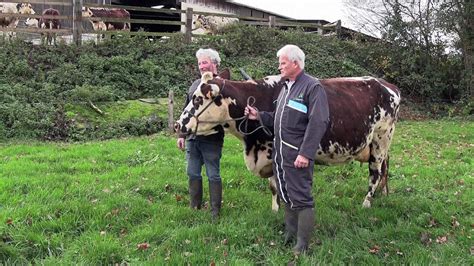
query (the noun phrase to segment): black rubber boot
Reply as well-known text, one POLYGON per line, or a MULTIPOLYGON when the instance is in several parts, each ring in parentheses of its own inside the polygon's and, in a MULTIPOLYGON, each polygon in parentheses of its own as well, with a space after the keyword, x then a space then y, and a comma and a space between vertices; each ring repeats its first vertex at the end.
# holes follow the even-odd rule
POLYGON ((217 221, 221 207, 222 197, 222 182, 220 181, 210 181, 209 184, 210 198, 210 202, 212 219, 214 222, 217 221))
POLYGON ((298 211, 298 219, 297 240, 297 244, 293 247, 293 251, 294 255, 298 255, 308 250, 309 243, 314 229, 314 223, 315 217, 314 212, 314 208, 307 208, 298 211))
POLYGON ((298 211, 296 210, 291 209, 288 205, 285 205, 285 230, 284 241, 284 245, 288 245, 293 244, 296 238, 298 227, 298 211))
POLYGON ((189 180, 189 185, 190 203, 190 207, 193 209, 201 209, 203 193, 202 180, 189 180))

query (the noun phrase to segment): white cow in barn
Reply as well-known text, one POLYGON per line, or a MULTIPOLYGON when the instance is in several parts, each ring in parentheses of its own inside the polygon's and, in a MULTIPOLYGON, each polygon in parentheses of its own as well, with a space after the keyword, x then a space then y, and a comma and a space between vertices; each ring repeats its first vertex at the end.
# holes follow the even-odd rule
POLYGON ((238 22, 237 18, 215 16, 193 15, 193 34, 201 34, 206 35, 210 34, 212 35, 216 34, 227 25, 238 22))
MULTIPOLYGON (((18 3, 4 2, 0 2, 0 14, 35 14, 35 12, 32 7, 33 6, 29 3, 18 3)), ((8 17, 0 17, 0 28, 15 29, 19 21, 19 18, 14 17, 10 17, 6 16, 8 17)), ((9 37, 13 37, 15 35, 13 31, 12 33, 9 34, 9 37)))

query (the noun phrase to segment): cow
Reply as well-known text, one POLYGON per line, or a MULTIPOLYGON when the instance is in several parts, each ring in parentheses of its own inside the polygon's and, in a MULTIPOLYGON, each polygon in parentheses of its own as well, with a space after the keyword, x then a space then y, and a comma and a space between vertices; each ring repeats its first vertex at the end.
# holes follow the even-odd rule
MULTIPOLYGON (((51 18, 45 18, 41 17, 38 22, 38 27, 42 29, 57 30, 61 29, 61 23, 59 19, 51 18)), ((48 32, 46 33, 42 33, 41 36, 41 41, 43 44, 47 44, 51 45, 52 44, 56 45, 56 33, 52 32, 48 32)), ((53 8, 50 8, 43 10, 43 16, 59 16, 59 11, 53 8)), ((28 21, 26 24, 28 25, 28 21)))
MULTIPOLYGON (((35 14, 35 12, 32 7, 33 6, 29 3, 20 3, 0 2, 0 14, 6 14, 4 13, 15 14, 35 14)), ((4 16, 6 17, 0 17, 0 27, 5 28, 12 29, 16 28, 17 25, 19 21, 19 19, 20 18, 4 16)), ((12 37, 16 34, 12 33, 8 37, 12 37)))
POLYGON ((227 25, 237 22, 239 19, 235 18, 215 16, 193 15, 193 23, 194 27, 192 32, 196 34, 211 35, 215 35, 216 34, 227 25))
POLYGON ((130 31, 130 22, 122 22, 108 21, 107 18, 114 19, 130 19, 130 13, 126 10, 122 8, 97 8, 83 7, 82 12, 82 16, 86 18, 100 18, 100 20, 89 19, 95 31, 104 31, 119 30, 130 31))
MULTIPOLYGON (((379 184, 383 189, 383 194, 388 194, 388 166, 389 158, 388 153, 398 116, 400 101, 400 91, 396 86, 383 80, 372 77, 351 77, 347 78, 320 79, 320 81, 326 91, 330 113, 330 120, 329 125, 316 153, 315 162, 319 164, 340 164, 355 160, 369 163, 369 188, 363 203, 363 207, 370 207, 375 192, 379 184)), ((234 135, 243 142, 244 150, 244 157, 247 168, 256 175, 269 179, 272 192, 272 210, 277 211, 279 207, 279 200, 276 194, 276 180, 272 168, 273 129, 265 129, 256 121, 247 120, 243 112, 247 104, 252 104, 261 111, 275 111, 275 103, 280 91, 284 86, 284 79, 280 76, 270 76, 258 81, 232 81, 215 78, 210 73, 204 73, 200 84, 192 97, 192 101, 185 108, 175 125, 175 131, 185 134, 210 135, 222 128, 234 135)))

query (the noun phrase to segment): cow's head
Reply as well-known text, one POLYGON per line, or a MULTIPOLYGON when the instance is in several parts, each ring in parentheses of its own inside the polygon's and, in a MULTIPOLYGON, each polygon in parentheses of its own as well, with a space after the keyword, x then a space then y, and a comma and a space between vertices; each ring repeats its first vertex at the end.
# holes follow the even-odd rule
POLYGON ((178 134, 182 134, 211 135, 221 130, 224 125, 232 120, 229 114, 229 109, 228 107, 232 100, 223 97, 222 93, 225 89, 225 84, 228 80, 219 78, 215 78, 211 72, 205 72, 201 78, 201 82, 192 96, 192 100, 190 102, 185 108, 179 119, 175 124, 175 129, 178 134))
POLYGON ((91 17, 93 16, 93 12, 91 11, 89 7, 82 7, 82 17, 91 17))
POLYGON ((25 25, 29 28, 39 28, 39 23, 38 19, 34 18, 27 18, 25 22, 25 25))
POLYGON ((23 14, 35 14, 35 12, 31 4, 29 3, 20 3, 22 4, 18 4, 17 7, 18 13, 23 14))

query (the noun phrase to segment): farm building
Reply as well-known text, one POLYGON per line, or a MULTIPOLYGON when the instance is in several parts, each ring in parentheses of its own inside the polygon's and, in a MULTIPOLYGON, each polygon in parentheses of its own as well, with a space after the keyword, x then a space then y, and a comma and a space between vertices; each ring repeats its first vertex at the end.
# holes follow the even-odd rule
MULTIPOLYGON (((362 36, 362 39, 373 40, 374 38, 341 26, 340 21, 332 22, 321 20, 295 20, 285 16, 268 11, 241 4, 231 0, 149 0, 145 1, 133 0, 37 0, 30 2, 36 12, 36 16, 40 16, 45 9, 55 8, 63 18, 60 19, 61 29, 59 33, 66 42, 72 41, 74 4, 79 3, 79 9, 83 6, 96 8, 100 9, 102 5, 107 8, 114 7, 125 9, 127 16, 111 18, 126 20, 124 29, 133 33, 140 31, 155 33, 149 35, 158 36, 169 35, 169 33, 182 32, 187 32, 193 35, 206 34, 215 34, 225 25, 238 21, 249 25, 274 26, 285 29, 291 27, 299 26, 308 32, 314 32, 318 34, 334 34, 341 38, 350 39, 355 35, 362 36), (192 15, 185 14, 188 9, 192 9, 192 15)), ((121 30, 116 27, 109 28, 112 23, 105 23, 91 20, 90 18, 82 17, 82 28, 82 33, 92 33, 96 30, 121 30)), ((23 32, 19 31, 18 35, 30 40, 37 40, 40 33, 23 32)), ((19 21, 17 28, 27 28, 26 18, 22 17, 19 21)), ((95 18, 100 19, 101 15, 94 14, 95 18)), ((23 0, 9 0, 18 3, 23 0)))

